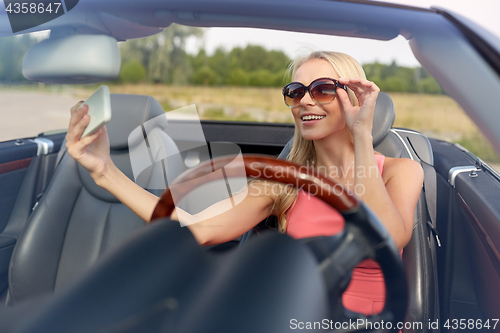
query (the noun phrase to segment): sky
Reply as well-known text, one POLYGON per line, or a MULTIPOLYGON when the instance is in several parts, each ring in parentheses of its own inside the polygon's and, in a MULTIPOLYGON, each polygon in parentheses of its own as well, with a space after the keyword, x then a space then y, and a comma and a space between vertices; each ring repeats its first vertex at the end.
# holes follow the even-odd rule
MULTIPOLYGON (((343 37, 339 37, 258 29, 236 28, 211 28, 206 30, 205 35, 202 41, 189 40, 187 44, 187 52, 196 53, 200 46, 204 46, 208 54, 212 54, 217 47, 222 46, 229 50, 236 46, 243 47, 249 44, 261 45, 270 50, 283 50, 291 59, 311 50, 329 50, 345 52, 351 55, 363 64, 376 61, 388 64, 394 60, 400 65, 414 67, 420 65, 412 53, 405 38, 400 36, 388 42, 343 37), (367 48, 371 52, 366 52, 367 48)), ((427 8, 434 6, 448 9, 468 18, 500 37, 500 0, 388 0, 383 1, 427 8)))

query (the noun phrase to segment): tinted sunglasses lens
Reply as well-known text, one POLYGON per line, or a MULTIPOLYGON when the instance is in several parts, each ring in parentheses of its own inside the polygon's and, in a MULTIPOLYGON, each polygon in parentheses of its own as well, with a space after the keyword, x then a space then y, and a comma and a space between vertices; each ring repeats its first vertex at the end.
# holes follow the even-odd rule
POLYGON ((327 103, 333 101, 336 95, 336 87, 335 82, 331 81, 320 81, 316 83, 315 83, 313 87, 310 88, 311 94, 314 100, 319 103, 327 103))
POLYGON ((290 83, 283 89, 283 93, 285 102, 289 107, 291 107, 299 105, 300 101, 303 97, 305 93, 306 88, 302 85, 298 83, 290 83))

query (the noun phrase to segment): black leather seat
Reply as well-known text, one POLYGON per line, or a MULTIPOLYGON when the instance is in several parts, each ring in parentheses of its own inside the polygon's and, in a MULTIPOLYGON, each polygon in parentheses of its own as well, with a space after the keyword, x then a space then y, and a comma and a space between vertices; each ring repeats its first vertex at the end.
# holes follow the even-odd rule
MULTIPOLYGON (((409 301, 406 321, 413 323, 422 323, 422 328, 403 329, 403 332, 431 332, 426 323, 438 320, 438 299, 435 256, 433 256, 434 236, 428 225, 427 204, 436 206, 436 202, 426 203, 423 191, 416 207, 412 238, 403 251, 403 262, 407 273, 409 292, 409 301)), ((400 158, 410 158, 419 162, 424 162, 432 166, 433 162, 432 148, 427 138, 418 132, 406 129, 392 128, 395 117, 395 112, 392 100, 387 94, 380 92, 374 114, 372 134, 374 149, 386 156, 400 158)), ((290 151, 293 137, 286 145, 278 158, 286 159, 290 151)))
MULTIPOLYGON (((76 162, 69 154, 64 154, 44 195, 29 219, 26 226, 17 243, 12 256, 9 271, 9 287, 7 304, 13 304, 40 295, 54 292, 95 261, 104 253, 108 251, 145 224, 140 218, 108 192, 97 186, 87 171, 76 162)), ((121 171, 134 181, 133 165, 129 156, 147 147, 143 136, 143 124, 154 118, 147 129, 148 145, 150 153, 154 145, 165 152, 153 151, 151 155, 156 160, 158 156, 168 156, 167 171, 163 170, 162 161, 147 160, 142 162, 149 166, 136 177, 136 183, 146 188, 164 189, 165 181, 161 187, 150 185, 158 183, 158 174, 162 178, 172 179, 186 169, 173 140, 165 133, 166 119, 161 105, 152 97, 137 95, 111 95, 112 119, 107 126, 111 150, 111 158, 121 171), (155 139, 158 144, 153 145, 155 139)))

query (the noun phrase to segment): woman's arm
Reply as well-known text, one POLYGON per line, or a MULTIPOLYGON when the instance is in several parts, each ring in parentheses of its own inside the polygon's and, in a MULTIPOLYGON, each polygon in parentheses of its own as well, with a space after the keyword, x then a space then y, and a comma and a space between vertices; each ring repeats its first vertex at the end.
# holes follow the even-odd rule
MULTIPOLYGON (((120 171, 111 160, 108 136, 105 126, 92 135, 81 139, 82 134, 90 119, 87 106, 78 109, 82 102, 80 102, 71 109, 71 117, 67 135, 67 143, 68 153, 84 167, 89 171, 96 184, 108 191, 146 222, 150 222, 151 217, 159 198, 137 185, 120 171)), ((227 242, 243 234, 272 213, 274 200, 271 192, 266 194, 267 182, 252 182, 248 187, 248 192, 236 194, 236 201, 242 201, 231 210, 231 200, 227 199, 215 204, 198 214, 192 216, 179 209, 171 217, 178 220, 178 213, 182 222, 188 226, 200 244, 206 245, 227 242)))
POLYGON ((274 202, 273 194, 268 191, 266 192, 267 186, 266 182, 262 181, 249 183, 247 192, 239 192, 233 196, 233 200, 240 203, 233 207, 230 198, 221 201, 216 203, 197 214, 191 215, 177 207, 170 218, 178 220, 183 224, 187 226, 201 245, 212 245, 226 242, 235 239, 254 227, 261 221, 273 214, 274 202))
MULTIPOLYGON (((274 201, 271 195, 265 193, 265 187, 264 182, 252 182, 248 187, 248 191, 235 194, 232 200, 228 198, 216 203, 197 214, 192 215, 177 207, 170 218, 179 221, 190 229, 200 245, 211 245, 223 243, 234 239, 242 235, 271 214, 274 201), (235 207, 231 206, 234 201, 239 202, 235 207)), ((143 189, 133 182, 114 166, 95 183, 107 190, 145 221, 149 222, 159 198, 143 189)))
POLYGON ((388 158, 384 166, 383 178, 381 175, 374 156, 373 141, 371 134, 375 103, 380 89, 372 82, 359 78, 357 79, 338 79, 342 83, 347 85, 356 93, 360 106, 352 106, 345 91, 339 89, 339 98, 346 114, 346 121, 353 137, 355 153, 355 191, 358 197, 369 206, 380 219, 391 235, 399 249, 405 248, 411 237, 413 227, 414 213, 423 183, 423 170, 417 162, 407 159, 394 159, 388 158))
POLYGON ((96 184, 106 189, 135 213, 145 221, 149 222, 152 213, 158 201, 157 197, 143 189, 137 185, 127 177, 115 166, 110 157, 110 149, 108 136, 105 125, 92 135, 82 138, 83 131, 90 122, 90 117, 88 114, 88 107, 85 105, 80 108, 83 102, 80 102, 71 108, 71 116, 68 131, 66 136, 68 153, 90 173, 96 184))

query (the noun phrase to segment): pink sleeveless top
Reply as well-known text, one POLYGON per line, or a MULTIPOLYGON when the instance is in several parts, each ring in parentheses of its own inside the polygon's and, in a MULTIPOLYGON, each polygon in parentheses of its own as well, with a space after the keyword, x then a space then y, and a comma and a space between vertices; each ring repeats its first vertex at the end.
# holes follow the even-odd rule
MULTIPOLYGON (((301 190, 299 190, 297 199, 294 206, 287 212, 287 234, 294 238, 302 238, 333 235, 343 230, 345 222, 342 216, 334 209, 320 199, 301 190)), ((351 281, 347 289, 343 295, 343 303, 346 308, 353 311, 367 315, 378 313, 382 311, 385 299, 385 288, 383 275, 379 265, 372 260, 366 259, 359 264, 354 268, 351 281)), ((384 155, 374 154, 380 171, 382 175, 385 158, 384 155)))

